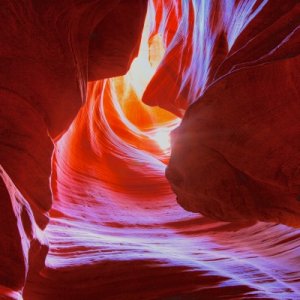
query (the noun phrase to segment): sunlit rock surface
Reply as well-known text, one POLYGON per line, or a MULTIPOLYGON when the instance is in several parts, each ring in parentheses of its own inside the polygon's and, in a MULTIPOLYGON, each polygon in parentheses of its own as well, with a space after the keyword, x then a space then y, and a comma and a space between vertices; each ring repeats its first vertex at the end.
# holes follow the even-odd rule
MULTIPOLYGON (((263 7, 256 6, 257 16, 233 43, 228 38, 226 44, 231 45, 226 56, 220 61, 216 72, 214 72, 214 54, 207 56, 213 65, 205 82, 201 96, 188 110, 181 125, 173 134, 173 144, 171 160, 167 171, 167 175, 178 198, 178 202, 186 209, 223 221, 235 221, 260 220, 286 224, 299 227, 300 223, 300 139, 300 127, 299 76, 300 62, 298 54, 300 50, 299 37, 299 28, 300 6, 293 1, 287 1, 285 5, 267 4, 263 7), (276 19, 268 17, 271 9, 275 11, 276 19), (263 26, 261 19, 267 20, 263 26)), ((247 11, 247 4, 243 9, 247 11)))
POLYGON ((0 160, 1 164, 0 243, 0 299, 266 299, 298 299, 300 294, 299 247, 299 176, 300 142, 299 107, 299 1, 224 1, 149 0, 146 18, 147 1, 83 1, 5 1, 0 5, 1 29, 0 160), (168 136, 173 129, 171 152, 168 136))

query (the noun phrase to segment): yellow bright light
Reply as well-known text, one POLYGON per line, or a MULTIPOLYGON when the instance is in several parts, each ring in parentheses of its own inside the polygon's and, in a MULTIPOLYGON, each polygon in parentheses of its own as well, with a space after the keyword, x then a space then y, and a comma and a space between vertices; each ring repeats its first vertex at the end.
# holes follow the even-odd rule
MULTIPOLYGON (((158 34, 151 36, 150 17, 148 14, 146 18, 139 51, 137 56, 133 61, 128 72, 123 76, 112 79, 117 92, 119 102, 125 117, 127 126, 137 134, 144 137, 146 136, 152 143, 149 143, 149 149, 153 149, 153 142, 157 144, 164 154, 168 154, 170 147, 170 133, 179 123, 180 119, 171 113, 159 107, 152 107, 145 104, 141 101, 144 92, 162 60, 165 53, 165 49, 162 37, 158 34)), ((146 144, 142 145, 147 148, 146 144)))
POLYGON ((149 16, 147 14, 144 27, 138 56, 133 61, 129 70, 127 74, 125 75, 139 98, 141 99, 144 92, 147 86, 154 74, 165 53, 165 50, 161 36, 157 34, 150 39, 150 23, 149 16))
POLYGON ((161 149, 165 151, 169 149, 170 147, 170 130, 163 128, 161 129, 159 129, 156 133, 152 135, 152 139, 158 144, 161 149))

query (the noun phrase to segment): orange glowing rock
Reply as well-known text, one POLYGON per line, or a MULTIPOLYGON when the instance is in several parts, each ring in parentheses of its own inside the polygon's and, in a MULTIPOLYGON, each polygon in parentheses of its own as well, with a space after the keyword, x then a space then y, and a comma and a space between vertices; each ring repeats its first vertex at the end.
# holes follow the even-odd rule
POLYGON ((299 293, 299 230, 279 224, 255 222, 261 220, 299 226, 299 120, 297 70, 299 63, 299 1, 237 0, 204 1, 150 0, 138 0, 68 0, 52 1, 26 0, 3 0, 0 6, 1 41, 0 58, 1 79, 0 110, 0 239, 0 298, 33 300, 132 299, 252 299, 267 298, 296 299, 299 293), (178 204, 170 183, 183 207, 196 213, 186 211, 178 204), (164 174, 169 161, 167 172, 168 182, 164 174), (171 146, 169 135, 173 129, 171 146))

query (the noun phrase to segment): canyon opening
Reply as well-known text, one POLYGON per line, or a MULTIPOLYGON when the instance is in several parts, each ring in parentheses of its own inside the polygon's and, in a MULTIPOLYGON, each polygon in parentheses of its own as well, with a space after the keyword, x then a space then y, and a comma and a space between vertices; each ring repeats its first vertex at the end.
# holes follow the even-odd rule
POLYGON ((21 300, 72 300, 93 299, 97 300, 204 299, 300 299, 300 74, 300 4, 298 0, 3 0, 0 4, 0 67, 1 71, 0 116, 0 299, 21 300))

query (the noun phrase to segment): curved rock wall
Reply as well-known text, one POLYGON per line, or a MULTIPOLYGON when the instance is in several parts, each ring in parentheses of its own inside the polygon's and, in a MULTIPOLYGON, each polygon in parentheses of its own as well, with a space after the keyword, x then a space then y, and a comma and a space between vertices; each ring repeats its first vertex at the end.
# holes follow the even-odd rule
POLYGON ((294 1, 288 1, 283 4, 267 3, 253 6, 248 2, 243 9, 257 15, 247 26, 233 43, 227 34, 228 53, 221 59, 218 55, 219 64, 214 71, 214 61, 216 56, 210 54, 209 58, 212 63, 211 73, 205 82, 201 96, 188 110, 181 125, 173 134, 173 144, 171 160, 166 173, 181 205, 187 209, 219 220, 228 221, 258 220, 275 222, 300 227, 299 211, 300 177, 299 167, 300 149, 299 138, 300 134, 299 111, 299 32, 299 5, 294 1))
POLYGON ((107 29, 114 20, 118 20, 118 26, 123 27, 125 31, 118 38, 127 38, 127 43, 117 42, 118 50, 123 53, 121 61, 126 67, 136 54, 147 6, 145 1, 111 1, 3 1, 0 8, 1 22, 1 84, 0 159, 3 170, 1 174, 3 181, 1 191, 2 202, 1 211, 3 225, 8 221, 9 226, 3 226, 1 230, 3 241, 0 251, 2 275, 0 281, 1 288, 0 292, 18 298, 18 294, 10 293, 11 289, 21 294, 29 271, 34 270, 35 261, 45 254, 46 241, 39 250, 32 238, 48 224, 48 213, 52 203, 52 193, 50 187, 51 159, 54 148, 53 143, 66 131, 85 100, 88 79, 95 79, 116 75, 120 72, 116 60, 99 69, 93 56, 95 51, 105 57, 107 49, 97 43, 98 35, 110 45, 111 34, 107 29), (131 6, 135 16, 127 27, 128 6, 131 6), (22 228, 34 228, 30 238, 22 228), (29 258, 31 252, 35 253, 32 264, 29 258), (19 193, 15 201, 15 189, 19 193), (11 204, 7 201, 11 195, 11 204), (23 215, 26 220, 24 226, 23 215), (102 27, 104 33, 100 33, 102 27))
POLYGON ((1 28, 0 160, 1 164, 0 247, 0 299, 174 299, 296 299, 300 293, 298 262, 299 258, 299 184, 299 90, 298 86, 299 56, 299 1, 240 0, 236 1, 193 1, 149 0, 145 25, 146 1, 129 0, 101 1, 33 1, 4 1, 0 6, 1 28), (179 125, 171 134, 172 152, 168 141, 168 134, 179 125))

